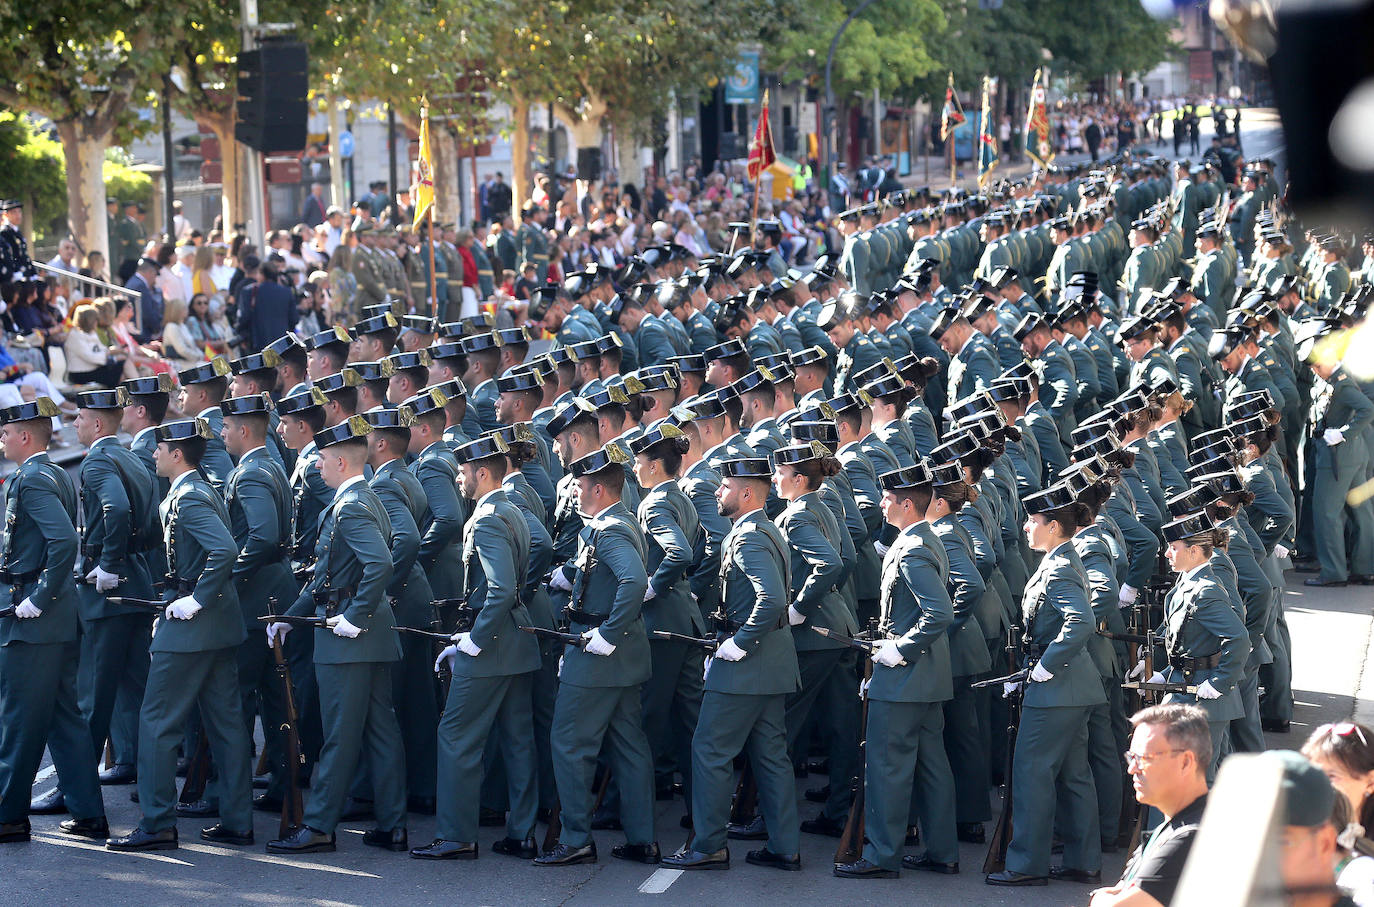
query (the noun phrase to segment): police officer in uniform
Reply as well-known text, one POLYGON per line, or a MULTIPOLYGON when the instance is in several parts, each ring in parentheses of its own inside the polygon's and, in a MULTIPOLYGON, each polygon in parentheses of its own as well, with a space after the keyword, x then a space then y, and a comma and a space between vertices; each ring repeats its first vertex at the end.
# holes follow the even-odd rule
POLYGON ((198 466, 217 491, 221 491, 234 464, 226 449, 222 436, 223 415, 219 405, 228 392, 228 380, 231 370, 228 360, 220 355, 208 362, 179 372, 178 378, 182 388, 180 402, 182 411, 207 422, 213 437, 207 439, 205 454, 198 466))
POLYGON ((3 545, 0 549, 0 582, 7 583, 9 613, 0 619, 0 714, 0 844, 30 841, 29 794, 46 745, 58 772, 72 818, 61 823, 63 833, 98 839, 108 834, 91 735, 77 705, 77 599, 70 572, 78 551, 76 490, 70 477, 46 455, 57 405, 45 397, 0 411, 0 445, 6 458, 20 465, 5 484, 5 520, 3 545))

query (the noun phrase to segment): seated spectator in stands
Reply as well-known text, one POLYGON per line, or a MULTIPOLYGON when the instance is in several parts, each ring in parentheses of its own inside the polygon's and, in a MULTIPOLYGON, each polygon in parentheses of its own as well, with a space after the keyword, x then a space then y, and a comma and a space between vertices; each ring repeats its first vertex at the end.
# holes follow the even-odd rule
POLYGON ((42 300, 42 296, 51 290, 46 282, 21 282, 14 284, 13 300, 6 314, 14 333, 28 338, 31 345, 41 349, 51 345, 60 345, 65 338, 65 328, 60 317, 55 319, 52 309, 42 300))
POLYGON ((216 355, 229 353, 227 336, 222 336, 212 327, 210 317, 211 297, 204 293, 198 292, 192 298, 190 308, 185 323, 186 329, 199 348, 204 349, 208 348, 216 355))
POLYGON ((137 377, 138 373, 132 362, 102 342, 97 333, 99 325, 99 314, 94 306, 88 304, 79 306, 74 313, 74 328, 69 333, 64 345, 64 349, 67 365, 67 379, 70 384, 77 385, 94 383, 112 389, 122 380, 137 377))
POLYGON ((163 345, 163 356, 178 371, 206 362, 207 358, 186 324, 187 310, 185 303, 178 299, 167 301, 164 312, 163 345))
MULTIPOLYGON (((85 262, 79 270, 81 276, 106 282, 110 279, 103 252, 93 251, 86 255, 85 262)), ((85 284, 79 291, 81 295, 94 298, 102 294, 103 290, 93 284, 85 284)))
POLYGON ((184 302, 186 298, 182 281, 177 273, 172 269, 176 264, 175 247, 169 243, 159 245, 154 255, 154 261, 158 264, 158 269, 155 279, 156 286, 163 295, 164 304, 175 298, 184 302))
POLYGON ((299 296, 297 307, 299 314, 295 330, 303 336, 309 336, 327 329, 332 322, 331 308, 330 276, 322 271, 314 271, 299 296))
POLYGON ((215 276, 216 254, 218 253, 222 261, 223 249, 217 249, 207 246, 202 246, 195 249, 194 259, 191 269, 191 299, 198 295, 204 295, 207 300, 217 295, 222 296, 226 288, 218 286, 215 276))
POLYGON ((111 329, 116 345, 138 369, 140 374, 170 373, 173 367, 161 357, 161 343, 140 344, 133 332, 134 314, 133 304, 128 298, 120 296, 115 301, 115 315, 111 329))
POLYGON ((1093 891, 1089 907, 1153 907, 1170 903, 1206 807, 1207 791, 1206 771, 1211 761, 1211 740, 1206 713, 1195 706, 1174 704, 1146 708, 1130 717, 1135 729, 1125 758, 1138 802, 1159 809, 1165 820, 1136 848, 1117 885, 1093 891))
POLYGON ((526 263, 523 268, 520 277, 515 281, 512 294, 516 300, 529 300, 529 291, 538 286, 536 266, 532 263, 526 263))

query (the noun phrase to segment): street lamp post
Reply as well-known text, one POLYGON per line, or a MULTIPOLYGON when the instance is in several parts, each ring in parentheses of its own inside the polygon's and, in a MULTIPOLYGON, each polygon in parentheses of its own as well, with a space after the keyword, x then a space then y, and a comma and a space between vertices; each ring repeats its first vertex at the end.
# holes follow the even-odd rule
POLYGON ((826 180, 833 176, 836 156, 835 151, 836 138, 835 101, 832 83, 832 72, 834 56, 840 39, 850 23, 875 0, 862 0, 859 4, 847 17, 836 32, 830 44, 826 62, 824 79, 825 83, 825 114, 824 119, 826 150, 826 180))

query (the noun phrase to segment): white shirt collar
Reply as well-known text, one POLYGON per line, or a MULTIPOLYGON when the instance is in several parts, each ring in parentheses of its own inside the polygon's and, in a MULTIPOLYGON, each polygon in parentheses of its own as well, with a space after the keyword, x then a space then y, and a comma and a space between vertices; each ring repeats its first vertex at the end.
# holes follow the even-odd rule
POLYGON ((1208 566, 1208 562, 1204 560, 1204 562, 1180 575, 1180 582, 1191 582, 1201 570, 1208 566))
POLYGON ((476 503, 476 507, 481 507, 493 494, 502 493, 505 491, 501 486, 484 494, 476 503))
POLYGON ((169 488, 169 494, 180 484, 181 484, 190 477, 197 474, 195 468, 184 472, 171 481, 169 488))
POLYGON ((347 489, 351 486, 360 482, 365 483, 365 477, 362 475, 357 475, 346 480, 336 489, 335 500, 347 489))
POLYGON ((205 417, 207 413, 219 411, 219 407, 217 405, 213 405, 208 407, 197 414, 197 418, 201 418, 205 417))
POLYGON ((88 450, 92 450, 101 443, 108 441, 113 443, 117 443, 117 438, 113 435, 107 435, 96 439, 90 444, 88 450))
POLYGON ((246 459, 257 451, 266 449, 266 445, 264 444, 251 449, 243 454, 238 460, 241 462, 246 459))

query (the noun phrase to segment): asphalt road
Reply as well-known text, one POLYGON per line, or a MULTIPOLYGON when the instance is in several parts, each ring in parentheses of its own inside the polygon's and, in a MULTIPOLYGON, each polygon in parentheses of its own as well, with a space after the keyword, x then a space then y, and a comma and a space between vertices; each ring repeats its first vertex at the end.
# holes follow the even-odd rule
MULTIPOLYGON (((488 846, 503 830, 483 828, 479 861, 436 865, 365 847, 360 840, 365 823, 341 826, 338 853, 290 860, 266 854, 261 845, 276 834, 277 818, 257 813, 255 848, 207 846, 196 837, 205 820, 180 820, 181 850, 167 853, 132 855, 111 853, 94 843, 57 834, 58 817, 33 817, 34 842, 0 847, 0 903, 142 905, 202 900, 248 904, 439 904, 491 905, 746 902, 804 904, 889 902, 896 899, 938 904, 987 905, 1061 905, 1085 903, 1088 888, 1063 882, 1037 889, 1011 890, 987 887, 982 880, 983 846, 962 845, 962 875, 950 877, 908 872, 896 881, 852 882, 831 876, 834 840, 803 835, 803 872, 790 874, 746 865, 743 856, 755 842, 732 842, 733 869, 728 872, 689 874, 620 862, 610 857, 610 847, 621 839, 618 833, 596 833, 603 859, 598 864, 549 870, 490 853, 488 846)), ((1272 747, 1298 747, 1312 727, 1354 716, 1374 721, 1374 670, 1368 670, 1374 598, 1367 587, 1308 591, 1291 572, 1285 602, 1294 643, 1295 720, 1290 734, 1268 738, 1272 747)), ((1276 119, 1268 111, 1247 111, 1242 125, 1246 156, 1274 155, 1282 150, 1276 119)), ((118 833, 136 825, 139 815, 126 787, 107 787, 104 796, 111 825, 118 833)), ((677 825, 684 808, 680 800, 658 804, 658 831, 664 852, 678 848, 687 835, 677 825)), ((411 816, 411 844, 428 842, 435 826, 433 818, 411 816)), ((48 791, 56 781, 46 760, 33 792, 48 791)), ((1117 877, 1124 855, 1109 855, 1104 859, 1103 877, 1117 877)), ((823 779, 798 779, 798 789, 823 783, 823 779)), ((800 814, 809 818, 817 806, 803 802, 800 814)))

